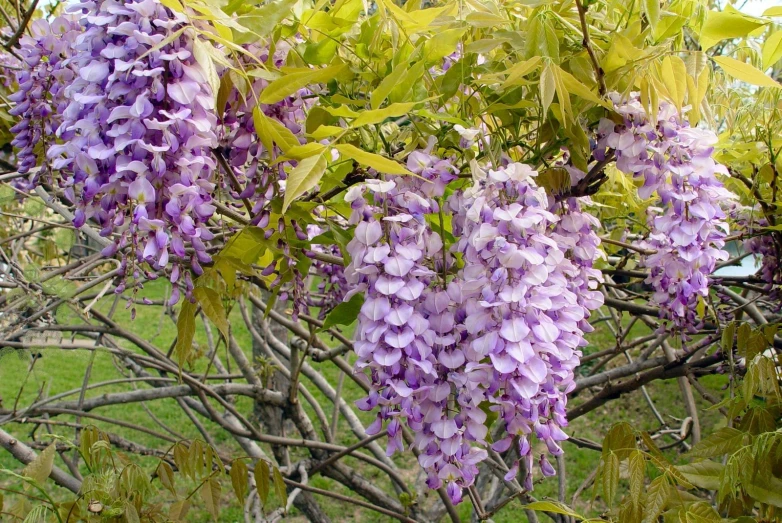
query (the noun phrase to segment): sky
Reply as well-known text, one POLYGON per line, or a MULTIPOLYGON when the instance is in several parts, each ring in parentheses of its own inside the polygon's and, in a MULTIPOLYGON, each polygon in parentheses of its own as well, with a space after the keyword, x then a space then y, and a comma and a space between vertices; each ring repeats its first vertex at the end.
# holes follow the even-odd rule
POLYGON ((745 5, 742 6, 743 0, 740 0, 734 4, 734 7, 747 14, 755 16, 760 16, 767 8, 778 6, 782 6, 782 0, 748 0, 745 5))

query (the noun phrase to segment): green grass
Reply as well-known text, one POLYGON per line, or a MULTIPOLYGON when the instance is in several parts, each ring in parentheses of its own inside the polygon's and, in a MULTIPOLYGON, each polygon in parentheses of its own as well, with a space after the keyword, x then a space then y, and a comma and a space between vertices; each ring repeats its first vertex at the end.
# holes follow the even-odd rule
MULTIPOLYGON (((109 353, 50 349, 45 349, 31 372, 29 354, 7 355, 0 360, 0 397, 5 408, 11 408, 17 400, 20 408, 40 397, 80 388, 92 357, 90 384, 120 378, 125 370, 109 353)), ((624 420, 637 428, 652 431, 660 426, 637 390, 618 401, 613 401, 572 422, 569 431, 571 435, 599 442, 613 424, 624 420)), ((176 326, 162 307, 138 305, 136 321, 130 321, 130 311, 125 309, 123 299, 117 308, 114 320, 166 351, 176 335, 176 326)), ((567 477, 567 502, 598 464, 600 453, 565 443, 567 477)), ((174 431, 187 438, 196 438, 200 435, 173 399, 152 401, 148 406, 155 416, 174 431)), ((651 384, 646 388, 659 409, 674 426, 673 418, 686 417, 676 380, 651 384)), ((331 500, 321 498, 322 506, 334 522, 349 520, 371 522, 389 521, 385 517, 331 500)), ((97 409, 101 415, 162 431, 150 418, 142 405, 133 404, 97 409)), ((584 355, 614 346, 617 340, 603 325, 588 336, 589 346, 584 348, 584 355)), ((241 511, 226 480, 223 492, 223 509, 220 522, 242 521, 241 511)), ((160 446, 152 436, 93 420, 95 425, 148 446, 160 446)), ((230 313, 232 332, 250 356, 251 338, 236 306, 230 313)), ((206 422, 221 451, 231 456, 241 456, 241 451, 226 433, 206 422)), ((493 518, 496 523, 527 521, 520 502, 513 502, 493 518)), ((605 509, 599 498, 592 504, 592 488, 582 492, 574 508, 585 513, 598 514, 605 509)), ((708 406, 696 394, 704 435, 718 422, 718 413, 705 410, 708 406)), ((538 499, 556 498, 557 477, 547 479, 536 485, 534 494, 538 499)), ((394 457, 412 486, 417 472, 414 459, 410 453, 394 457)), ((355 496, 335 482, 317 475, 309 480, 312 486, 355 496)), ((341 371, 329 362, 312 366, 335 387, 341 371)), ((166 282, 154 282, 146 285, 143 295, 153 300, 166 298, 166 282)), ((389 487, 386 477, 365 468, 353 458, 347 458, 346 463, 359 469, 380 486, 389 487)), ((345 422, 341 419, 336 443, 348 446, 357 440, 345 422)), ((343 396, 349 403, 361 397, 363 392, 350 380, 346 378, 343 396)), ((127 390, 130 384, 104 386, 87 392, 88 397, 127 390)), ((327 417, 331 417, 330 404, 313 385, 303 378, 309 390, 324 407, 327 417)), ((0 467, 18 471, 22 467, 4 452, 0 452, 0 467)), ((59 323, 76 323, 76 317, 64 306, 57 313, 59 323)), ((3 428, 26 439, 31 426, 7 425, 3 428)), ((718 396, 723 378, 716 376, 703 381, 718 396)), ((189 521, 209 521, 207 514, 197 506, 188 517, 189 521)), ((249 416, 252 408, 249 398, 238 398, 237 408, 249 416)), ((199 325, 194 340, 204 348, 207 340, 203 326, 199 325)), ((69 439, 74 437, 74 429, 54 426, 55 433, 69 439)), ((109 311, 114 295, 101 300, 96 306, 104 312, 109 311)), ((467 522, 472 508, 468 500, 459 507, 460 513, 467 522)), ((136 461, 152 472, 157 462, 149 457, 136 461)), ((365 426, 372 421, 374 414, 357 411, 365 426)), ((637 325, 630 337, 643 336, 649 332, 637 325)), ((293 450, 292 460, 306 455, 304 450, 293 450)), ((586 391, 571 403, 577 404, 590 396, 586 391)), ((593 363, 578 370, 584 375, 593 367, 593 363)), ((666 451, 670 459, 677 460, 676 450, 666 451)), ((317 420, 311 408, 305 405, 316 426, 317 420)), ((203 372, 206 364, 203 358, 196 365, 203 372)), ((0 477, 0 486, 7 486, 12 483, 0 477)), ((225 349, 221 346, 220 353, 225 362, 225 349)), ((36 434, 42 436, 45 429, 39 428, 36 434)))

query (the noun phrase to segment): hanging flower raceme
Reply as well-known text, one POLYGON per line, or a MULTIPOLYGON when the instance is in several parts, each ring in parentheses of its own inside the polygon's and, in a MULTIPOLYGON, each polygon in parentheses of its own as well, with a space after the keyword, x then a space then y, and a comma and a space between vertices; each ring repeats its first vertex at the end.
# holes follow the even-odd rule
MULTIPOLYGON (((311 271, 317 279, 317 288, 318 292, 316 296, 308 296, 307 307, 315 307, 319 308, 318 319, 323 320, 334 307, 343 302, 344 296, 349 287, 345 278, 345 268, 340 264, 329 262, 317 257, 316 254, 323 254, 332 256, 336 258, 341 258, 342 254, 340 249, 335 243, 325 244, 313 242, 307 253, 312 259, 311 271)), ((315 224, 310 224, 307 228, 308 240, 317 242, 319 236, 325 233, 327 229, 315 224)))
MULTIPOLYGON (((448 201, 456 242, 448 252, 426 222, 426 213, 438 220, 438 199, 450 178, 441 161, 424 152, 411 153, 407 167, 431 182, 424 183, 418 178, 395 177, 392 181, 373 181, 349 191, 356 237, 348 244, 352 260, 345 273, 352 292, 366 292, 356 334, 357 369, 370 369, 371 392, 358 406, 367 410, 379 408, 378 417, 368 432, 377 433, 385 422, 389 435, 389 454, 402 448, 401 425, 405 421, 415 434, 413 443, 432 489, 444 484, 453 502, 462 501, 462 489, 473 484, 478 471, 477 465, 487 457, 487 408, 497 413, 502 426, 494 450, 506 451, 518 435, 519 456, 527 462, 525 483, 530 489, 534 461, 532 433, 554 454, 561 453, 567 393, 574 387, 573 371, 578 364, 590 311, 602 305, 602 296, 596 289, 601 274, 591 266, 598 253, 597 220, 570 201, 555 205, 553 213, 546 193, 534 184, 535 171, 519 163, 490 173, 469 190, 456 192, 448 201), (464 267, 456 272, 453 259, 459 256, 464 267), (375 193, 369 203, 364 199, 366 193, 375 193)), ((548 460, 543 454, 536 460, 545 476, 554 473, 548 460)), ((518 463, 507 475, 510 480, 518 472, 518 463)))
MULTIPOLYGON (((580 359, 579 347, 586 345, 583 334, 592 330, 586 321, 590 311, 602 305, 602 295, 595 290, 600 274, 591 267, 599 242, 593 230, 597 223, 594 218, 571 207, 574 201, 557 208, 561 218, 550 211, 548 197, 534 182, 535 171, 523 164, 510 164, 506 168, 488 173, 488 178, 464 200, 452 204, 452 210, 463 215, 456 220, 463 229, 454 233, 462 235, 456 249, 462 253, 465 266, 458 278, 462 286, 460 300, 467 337, 462 345, 466 360, 467 382, 478 402, 487 401, 498 415, 504 434, 492 447, 498 451, 506 451, 517 437, 518 452, 526 467, 525 488, 532 488, 533 452, 531 435, 545 443, 550 453, 558 456, 562 451, 558 443, 567 438, 562 429, 567 423, 565 416, 566 394, 574 388, 574 370, 580 359)), ((544 454, 537 461, 544 476, 554 471, 544 454)), ((519 468, 517 461, 507 477, 514 478, 519 468)))
POLYGON ((708 296, 709 275, 714 271, 717 261, 727 259, 728 253, 723 249, 728 230, 721 204, 732 197, 715 175, 728 172, 710 157, 717 137, 710 131, 691 127, 672 104, 662 103, 656 116, 650 119, 636 94, 624 102, 618 94, 611 94, 616 110, 625 120, 619 125, 606 118, 600 122, 598 144, 594 154, 598 160, 603 159, 607 149, 615 150, 618 169, 643 179, 639 193, 642 198, 649 198, 654 192, 660 197, 662 208, 651 208, 647 221, 652 233, 638 246, 654 252, 644 258, 643 264, 651 271, 646 281, 654 290, 652 300, 659 305, 662 317, 672 321, 677 328, 693 328, 697 323, 696 313, 698 300, 708 296))
MULTIPOLYGON (((284 162, 272 165, 273 161, 283 153, 275 144, 273 150, 267 150, 256 129, 256 119, 253 113, 256 105, 273 126, 282 126, 304 144, 303 128, 306 117, 306 110, 314 104, 316 100, 308 89, 301 88, 293 95, 271 104, 256 103, 270 81, 258 77, 243 91, 238 85, 232 89, 226 101, 226 107, 219 108, 224 114, 220 134, 220 141, 227 161, 240 187, 236 187, 228 183, 224 184, 236 201, 235 206, 241 205, 238 200, 245 199, 252 203, 251 222, 254 226, 263 224, 269 202, 284 190, 284 184, 278 183, 286 178, 285 166, 291 164, 284 162)), ((283 67, 290 47, 281 41, 276 47, 272 59, 275 67, 283 67)), ((269 48, 249 44, 247 52, 264 63, 269 59, 269 48)), ((242 59, 247 67, 257 67, 257 63, 243 55, 242 59)))
MULTIPOLYGON (((189 28, 184 15, 174 14, 157 0, 123 2, 110 1, 71 3, 67 12, 79 17, 83 30, 74 40, 68 65, 77 74, 63 91, 67 102, 62 107, 62 122, 57 133, 62 143, 47 148, 52 167, 62 173, 60 184, 76 208, 74 224, 81 227, 89 218, 100 225, 102 235, 116 238, 103 254, 109 255, 128 246, 135 254, 135 261, 146 261, 155 271, 168 267, 170 257, 176 257, 170 280, 176 283, 187 260, 196 274, 201 274, 200 264, 210 260, 205 243, 214 237, 205 224, 216 208, 211 204, 215 163, 210 150, 216 146, 214 101, 205 72, 193 57, 196 34, 189 28)), ((187 291, 193 289, 189 271, 184 271, 187 291)), ((175 284, 171 302, 178 301, 178 288, 175 284)), ((138 280, 139 267, 131 271, 138 280)))
POLYGON ((770 225, 766 219, 757 208, 739 213, 737 217, 738 226, 744 229, 744 234, 749 237, 742 243, 745 252, 754 254, 759 265, 757 276, 765 282, 765 289, 768 293, 770 303, 775 303, 777 309, 782 308, 782 266, 782 247, 780 247, 780 235, 773 231, 763 230, 770 225))
MULTIPOLYGON (((19 89, 8 97, 16 105, 8 111, 10 115, 18 117, 20 121, 10 129, 15 136, 11 143, 17 150, 17 165, 19 174, 27 174, 36 165, 40 151, 53 144, 55 132, 61 121, 64 88, 74 79, 74 72, 68 65, 68 59, 72 53, 71 44, 80 31, 79 24, 65 17, 59 17, 51 22, 44 19, 37 19, 30 24, 31 34, 22 36, 18 53, 22 59, 21 63, 9 54, 2 54, 3 62, 10 62, 16 69, 16 80, 19 89)), ((37 172, 29 179, 17 179, 17 187, 27 190, 32 189, 38 180, 37 172)))

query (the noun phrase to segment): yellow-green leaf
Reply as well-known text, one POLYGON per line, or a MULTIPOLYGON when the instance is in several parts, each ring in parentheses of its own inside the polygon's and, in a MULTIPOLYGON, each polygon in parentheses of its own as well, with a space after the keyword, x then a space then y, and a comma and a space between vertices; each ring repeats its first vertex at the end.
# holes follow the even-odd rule
POLYGON ((200 491, 201 497, 208 512, 212 515, 214 520, 217 521, 220 511, 220 504, 221 487, 216 478, 211 477, 201 486, 200 491))
POLYGON ((177 340, 175 348, 175 352, 179 365, 182 366, 188 358, 192 350, 192 346, 195 329, 195 319, 196 305, 185 299, 182 304, 177 321, 177 340))
POLYGON ((763 16, 770 17, 782 17, 782 6, 774 6, 776 7, 771 7, 767 9, 763 12, 763 16))
POLYGON ((275 490, 280 502, 280 504, 283 508, 286 506, 287 496, 287 489, 284 482, 283 478, 278 468, 274 467, 272 473, 275 490))
POLYGON ((22 471, 22 475, 35 481, 36 483, 41 484, 48 478, 52 471, 56 447, 55 443, 52 443, 37 455, 35 459, 28 464, 22 471))
POLYGON ((228 332, 229 326, 225 310, 223 306, 222 300, 218 292, 213 289, 206 287, 196 287, 193 292, 195 297, 198 301, 207 317, 214 323, 223 335, 226 340, 228 339, 228 332))
POLYGON ((751 17, 739 12, 734 9, 727 9, 724 11, 709 11, 701 31, 700 38, 701 47, 705 51, 712 47, 721 40, 731 38, 744 37, 759 27, 769 22, 751 17))
POLYGON ((697 487, 710 490, 719 490, 721 475, 725 465, 709 460, 700 461, 675 467, 688 481, 697 487))
POLYGON ((605 107, 609 109, 613 109, 612 106, 602 99, 572 75, 558 66, 555 66, 563 85, 569 93, 573 94, 581 98, 605 107))
POLYGON ((332 79, 340 73, 347 67, 344 63, 320 69, 309 69, 286 74, 270 83, 261 93, 259 99, 261 103, 268 104, 276 103, 293 94, 300 89, 312 84, 327 82, 332 79))
POLYGON ((182 13, 184 12, 184 8, 179 0, 160 0, 160 3, 164 6, 170 9, 175 12, 182 13))
POLYGON ((646 516, 644 522, 657 522, 659 515, 664 511, 668 496, 668 484, 665 476, 661 475, 654 479, 646 489, 646 504, 645 508, 646 516))
POLYGON ((553 100, 556 89, 556 80, 550 64, 548 63, 541 73, 540 82, 540 92, 544 115, 547 114, 549 106, 553 100))
POLYGON ((157 475, 160 480, 161 484, 173 494, 177 495, 176 494, 174 473, 172 467, 166 461, 161 461, 157 469, 157 475))
POLYGON ((268 117, 263 113, 259 107, 255 107, 253 111, 253 119, 256 131, 261 141, 268 150, 272 150, 273 144, 277 144, 284 154, 292 148, 300 145, 299 141, 293 133, 278 121, 268 117))
POLYGON ((683 61, 677 56, 672 56, 668 55, 663 60, 661 70, 661 76, 664 84, 672 101, 681 112, 687 89, 686 77, 687 77, 686 67, 683 61))
POLYGON ((522 78, 531 72, 536 70, 541 61, 541 56, 535 56, 527 60, 517 63, 506 71, 505 72, 507 75, 504 82, 502 83, 501 88, 504 89, 518 82, 518 80, 522 78))
POLYGON ((303 159, 298 164, 289 174, 286 184, 286 189, 283 202, 282 212, 285 212, 293 200, 297 198, 313 187, 319 182, 327 167, 327 161, 323 154, 303 159))
POLYGON ((602 487, 604 500, 610 508, 613 504, 615 498, 619 480, 619 460, 617 456, 614 452, 609 452, 606 458, 603 462, 602 479, 602 487))
POLYGON ((287 150, 284 156, 279 157, 272 163, 275 164, 280 163, 292 159, 299 160, 320 154, 325 150, 326 146, 320 143, 314 142, 310 142, 305 144, 295 146, 287 150))
POLYGON ((263 37, 271 33, 277 25, 282 20, 292 13, 292 8, 297 0, 278 0, 253 9, 247 13, 238 17, 237 22, 252 32, 241 36, 237 35, 236 39, 238 44, 247 43, 258 38, 263 37))
POLYGON ((412 173, 400 164, 394 161, 376 154, 364 151, 350 144, 339 144, 334 147, 343 155, 354 160, 360 164, 368 166, 377 170, 378 172, 388 174, 403 174, 412 175, 412 173))
POLYGON ((256 462, 254 473, 256 488, 261 503, 265 506, 268 500, 268 496, 270 491, 270 472, 268 464, 262 459, 256 462))
POLYGON ((242 459, 235 459, 232 463, 230 473, 231 481, 234 492, 238 500, 242 504, 244 504, 246 495, 248 490, 248 470, 246 465, 242 459))
POLYGON ((773 66, 778 61, 782 58, 782 30, 779 30, 770 35, 763 45, 762 56, 762 60, 763 68, 766 69, 773 66))
POLYGON ((718 56, 713 58, 727 74, 732 77, 750 84, 762 87, 782 88, 782 84, 777 82, 753 66, 744 62, 735 59, 730 57, 722 56, 718 56))
POLYGON ((408 68, 400 64, 387 76, 383 78, 379 85, 375 88, 370 96, 370 104, 373 109, 378 109, 383 102, 398 83, 401 77, 407 72, 408 68))
POLYGON ((172 504, 169 513, 169 518, 175 521, 185 521, 185 519, 190 507, 190 501, 187 499, 182 499, 184 500, 177 501, 172 504))
POLYGON ((341 127, 328 125, 321 125, 308 135, 316 140, 320 140, 334 136, 345 130, 341 127))
POLYGON ((400 117, 409 113, 418 102, 407 102, 405 103, 394 103, 384 108, 380 109, 364 111, 351 123, 351 127, 358 127, 382 122, 388 118, 400 117))
POLYGON ((220 87, 220 79, 216 68, 208 47, 212 47, 212 44, 197 38, 193 40, 193 56, 202 69, 206 77, 213 96, 217 98, 220 87))
POLYGON ((692 457, 717 457, 725 454, 734 452, 742 446, 746 435, 742 432, 734 428, 728 427, 723 427, 702 440, 692 448, 689 454, 692 457))
POLYGON ((642 492, 643 492, 646 463, 643 453, 637 450, 632 452, 628 461, 628 471, 630 490, 630 499, 633 504, 638 505, 642 505, 642 492))
POLYGON ((585 518, 574 511, 567 506, 561 503, 549 501, 536 501, 523 506, 526 509, 543 512, 546 512, 570 516, 579 520, 584 520, 585 518))
POLYGON ((660 0, 642 0, 642 5, 643 11, 645 15, 653 32, 656 28, 660 18, 660 0))
POLYGON ((467 30, 466 28, 458 28, 438 32, 424 44, 424 56, 428 62, 437 62, 446 56, 452 54, 456 49, 462 37, 467 30))
POLYGON ((782 507, 782 481, 774 477, 761 478, 759 477, 754 481, 743 486, 750 496, 763 503, 777 507, 782 507))

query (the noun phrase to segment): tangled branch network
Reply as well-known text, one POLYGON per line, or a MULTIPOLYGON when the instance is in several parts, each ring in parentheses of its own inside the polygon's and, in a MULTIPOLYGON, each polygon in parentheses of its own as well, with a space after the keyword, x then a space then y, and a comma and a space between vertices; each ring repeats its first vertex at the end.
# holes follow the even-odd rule
MULTIPOLYGON (((291 225, 295 239, 283 241, 284 219, 271 223, 272 205, 285 191, 286 171, 295 161, 273 163, 282 151, 262 146, 251 102, 269 83, 259 79, 249 86, 252 96, 233 89, 217 108, 207 72, 196 59, 200 38, 188 20, 154 0, 120 1, 70 3, 65 17, 36 21, 21 42, 22 69, 17 74, 15 141, 24 191, 46 182, 75 207, 74 227, 97 226, 109 243, 102 254, 122 259, 117 294, 163 275, 173 284, 172 305, 184 294, 192 302, 194 283, 220 244, 210 225, 219 196, 232 208, 248 203, 249 223, 262 229, 267 240, 277 231, 284 260, 263 269, 282 299, 293 303, 294 319, 310 307, 331 307, 360 293, 364 297, 355 334, 356 371, 370 388, 358 407, 378 413, 367 433, 388 432, 388 456, 405 449, 404 428, 414 431, 412 445, 431 489, 445 488, 451 500, 458 504, 490 453, 516 448, 517 457, 504 478, 511 481, 522 471, 524 488, 532 490, 535 462, 544 476, 555 474, 548 455, 560 456, 567 423, 567 393, 572 392, 591 313, 602 305, 601 272, 593 266, 600 259, 599 221, 587 211, 589 198, 556 198, 538 184, 531 166, 507 160, 472 171, 473 185, 465 185, 452 159, 438 157, 429 149, 410 152, 406 165, 416 176, 395 176, 369 171, 368 179, 346 191, 351 213, 346 228, 352 236, 345 252, 308 243, 327 227, 291 225), (321 276, 323 299, 309 303, 301 255, 322 258, 311 266, 321 276), (351 260, 345 268, 321 259, 342 253, 351 260)), ((716 176, 726 171, 711 158, 715 134, 690 126, 673 105, 663 103, 651 117, 635 94, 628 99, 610 94, 620 121, 605 119, 599 124, 593 157, 598 162, 615 153, 619 169, 644 181, 639 195, 660 200, 646 221, 651 233, 636 245, 649 254, 642 260, 663 318, 679 331, 695 328, 697 301, 706 298, 716 262, 727 258, 724 246, 728 230, 722 205, 732 197, 716 176)), ((314 102, 307 88, 261 111, 304 143, 302 124, 314 102)), ((269 51, 248 45, 246 51, 267 61, 269 51)), ((287 50, 279 48, 271 59, 282 66, 287 50)), ((570 167, 573 186, 586 175, 570 167)))

